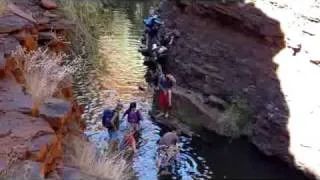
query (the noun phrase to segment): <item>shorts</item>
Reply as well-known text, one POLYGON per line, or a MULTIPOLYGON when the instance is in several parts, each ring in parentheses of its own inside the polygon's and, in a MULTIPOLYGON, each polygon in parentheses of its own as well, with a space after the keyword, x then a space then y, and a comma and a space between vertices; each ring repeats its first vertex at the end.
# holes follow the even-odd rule
POLYGON ((108 131, 109 135, 109 139, 110 141, 114 141, 119 140, 119 136, 117 131, 109 130, 108 131))
POLYGON ((159 105, 161 109, 169 109, 169 96, 168 92, 161 91, 159 95, 159 105))
POLYGON ((138 131, 140 128, 140 123, 132 123, 128 122, 130 123, 127 125, 129 125, 129 129, 131 130, 135 129, 133 130, 138 131))

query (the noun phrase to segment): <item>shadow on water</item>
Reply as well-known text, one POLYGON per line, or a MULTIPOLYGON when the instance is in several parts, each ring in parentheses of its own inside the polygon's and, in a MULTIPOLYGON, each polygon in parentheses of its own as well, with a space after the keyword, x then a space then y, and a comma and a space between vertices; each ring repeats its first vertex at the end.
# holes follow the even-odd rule
MULTIPOLYGON (((137 51, 140 44, 140 36, 143 30, 142 20, 148 13, 151 7, 155 5, 156 1, 144 0, 136 0, 128 1, 122 0, 112 1, 104 0, 105 4, 104 9, 101 13, 101 20, 99 42, 99 49, 101 58, 97 63, 100 72, 97 78, 102 83, 103 89, 114 93, 109 93, 109 96, 102 100, 105 107, 111 107, 115 105, 117 99, 121 99, 126 108, 131 101, 136 101, 144 116, 141 135, 138 141, 139 145, 138 152, 134 159, 134 168, 139 179, 147 180, 158 179, 187 179, 236 178, 287 178, 294 179, 299 176, 296 171, 292 170, 279 160, 273 158, 267 157, 261 153, 245 139, 231 140, 209 132, 201 131, 200 137, 193 137, 181 136, 180 139, 183 145, 179 158, 180 162, 178 166, 172 168, 172 174, 168 176, 162 176, 158 177, 155 163, 156 149, 156 144, 162 134, 170 130, 163 125, 151 121, 148 112, 151 108, 152 100, 152 93, 147 91, 139 91, 138 86, 146 86, 144 77, 146 70, 143 64, 143 58, 137 51)), ((105 146, 109 136, 105 130, 97 130, 101 124, 99 123, 92 126, 91 130, 86 132, 97 145, 102 148, 105 146)), ((126 121, 121 124, 121 136, 122 138, 126 130, 126 121)))

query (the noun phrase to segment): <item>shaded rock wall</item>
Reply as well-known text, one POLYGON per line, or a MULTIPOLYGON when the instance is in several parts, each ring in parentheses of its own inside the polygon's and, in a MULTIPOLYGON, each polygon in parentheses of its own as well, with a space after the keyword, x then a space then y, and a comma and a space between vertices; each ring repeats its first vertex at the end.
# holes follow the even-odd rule
MULTIPOLYGON (((171 57, 165 70, 175 75, 179 88, 186 92, 191 92, 188 97, 174 92, 174 108, 190 109, 190 104, 195 108, 204 107, 209 108, 205 114, 205 118, 190 118, 190 120, 196 121, 205 128, 216 131, 215 127, 209 125, 216 124, 218 119, 225 112, 225 108, 220 108, 215 105, 229 108, 218 102, 226 102, 230 106, 236 99, 244 99, 252 113, 248 120, 253 123, 253 130, 250 138, 257 147, 267 155, 275 155, 292 164, 296 164, 295 158, 291 154, 290 150, 291 144, 291 133, 288 128, 290 114, 287 99, 284 94, 277 71, 279 64, 274 62, 275 57, 284 49, 292 50, 292 55, 285 57, 290 58, 300 52, 299 45, 288 39, 283 31, 283 24, 266 14, 263 9, 268 7, 271 12, 281 8, 277 3, 269 1, 262 1, 258 9, 254 4, 235 3, 227 4, 208 2, 195 4, 188 1, 177 1, 171 0, 164 4, 162 14, 168 30, 179 30, 181 35, 171 49, 171 57), (198 99, 196 105, 192 99, 198 99), (186 98, 189 100, 180 100, 186 98)), ((304 164, 302 169, 315 169, 316 161, 308 164, 304 164)), ((174 110, 174 114, 185 119, 192 116, 186 115, 182 116, 179 110, 174 110)), ((288 8, 282 11, 292 11, 288 8)))

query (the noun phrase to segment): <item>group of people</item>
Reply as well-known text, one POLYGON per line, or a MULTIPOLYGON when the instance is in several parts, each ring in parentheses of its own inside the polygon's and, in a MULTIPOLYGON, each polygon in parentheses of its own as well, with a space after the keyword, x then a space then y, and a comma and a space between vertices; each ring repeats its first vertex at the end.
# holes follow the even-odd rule
POLYGON ((165 65, 166 65, 168 57, 168 52, 170 45, 172 45, 175 36, 171 33, 167 33, 161 30, 164 23, 160 19, 158 14, 152 14, 144 20, 145 28, 146 26, 145 35, 142 42, 145 46, 141 47, 140 51, 145 57, 145 63, 148 67, 148 71, 146 77, 147 81, 156 91, 158 95, 158 100, 157 102, 160 109, 160 113, 156 115, 156 118, 163 116, 167 119, 169 115, 169 111, 172 106, 172 87, 176 84, 176 80, 173 75, 166 71, 165 65))
MULTIPOLYGON (((169 46, 173 43, 174 36, 170 35, 160 37, 159 32, 160 28, 163 24, 158 15, 153 14, 146 18, 144 22, 146 30, 142 41, 145 45, 145 47, 139 51, 147 58, 149 68, 148 72, 151 76, 149 83, 158 94, 158 107, 160 108, 160 112, 156 116, 156 118, 162 117, 168 118, 170 109, 172 105, 172 89, 176 82, 174 76, 169 73, 164 73, 163 70, 166 60, 166 56, 164 55, 167 51, 169 46)), ((136 102, 132 102, 121 117, 121 112, 124 106, 119 101, 117 105, 112 111, 107 109, 103 112, 102 125, 108 129, 109 137, 109 145, 111 150, 117 150, 136 153, 137 149, 137 145, 135 137, 140 128, 140 122, 144 119, 141 113, 137 108, 136 102), (121 120, 127 117, 127 121, 130 129, 121 141, 119 137, 119 129, 121 120)), ((165 164, 168 164, 170 159, 178 153, 178 147, 179 139, 177 130, 174 130, 163 135, 159 141, 158 146, 158 158, 157 163, 158 167, 165 164)))

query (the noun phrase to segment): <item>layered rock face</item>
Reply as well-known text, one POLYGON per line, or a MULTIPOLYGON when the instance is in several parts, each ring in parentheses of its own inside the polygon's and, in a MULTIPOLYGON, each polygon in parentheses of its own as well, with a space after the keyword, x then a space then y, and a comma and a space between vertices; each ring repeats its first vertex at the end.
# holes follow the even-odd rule
POLYGON ((40 46, 44 44, 48 45, 52 51, 60 51, 65 50, 63 42, 56 36, 70 29, 75 24, 66 20, 60 15, 50 13, 47 9, 53 9, 57 7, 55 1, 49 0, 43 1, 27 0, 29 1, 12 0, 5 4, 5 11, 0 13, 0 126, 0 176, 3 177, 17 179, 43 179, 43 176, 48 176, 49 179, 74 179, 78 177, 87 179, 91 177, 79 172, 79 169, 73 168, 60 169, 58 175, 58 167, 62 167, 63 153, 63 139, 66 134, 72 133, 79 136, 83 131, 84 125, 81 121, 81 117, 82 111, 73 98, 73 92, 72 81, 61 83, 53 97, 46 99, 39 108, 39 117, 30 116, 34 102, 30 94, 26 93, 23 74, 19 65, 25 63, 11 53, 21 46, 28 52, 35 50, 40 46), (64 171, 68 174, 63 178, 64 171))
MULTIPOLYGON (((193 102, 194 107, 201 110, 205 114, 205 118, 198 118, 203 127, 213 130, 217 130, 214 126, 219 118, 223 114, 225 109, 237 99, 245 99, 251 112, 249 120, 254 124, 250 138, 255 145, 266 154, 278 156, 291 164, 295 164, 308 171, 320 174, 320 157, 317 161, 310 157, 302 156, 301 144, 305 142, 312 142, 309 150, 313 152, 313 157, 319 157, 315 137, 320 137, 315 128, 308 128, 313 132, 306 132, 308 136, 295 133, 290 127, 295 127, 295 132, 299 129, 303 133, 307 128, 298 127, 303 124, 299 114, 314 111, 317 103, 303 101, 307 104, 315 104, 306 109, 304 104, 291 103, 288 96, 301 100, 304 94, 290 88, 302 89, 294 82, 298 75, 294 72, 304 67, 304 71, 312 70, 312 73, 319 74, 319 69, 315 70, 316 66, 308 61, 317 59, 311 45, 318 36, 315 31, 309 32, 306 28, 319 22, 317 16, 295 12, 290 6, 290 2, 280 2, 262 1, 256 4, 250 3, 227 4, 206 2, 200 3, 191 3, 187 1, 175 1, 171 0, 164 4, 163 15, 167 29, 180 31, 180 36, 171 49, 171 54, 166 71, 175 75, 179 86, 174 103, 176 108, 186 108, 186 103, 181 103, 178 97, 181 97, 181 91, 187 92, 186 98, 193 102), (301 22, 294 24, 285 17, 299 17, 301 22), (300 39, 295 38, 292 34, 294 28, 302 34, 300 39), (278 74, 281 69, 285 72, 289 68, 291 73, 278 74), (296 147, 296 151, 292 151, 292 147, 296 147), (292 61, 293 65, 287 66, 292 61), (196 103, 193 99, 198 99, 196 103)), ((308 127, 317 126, 313 116, 308 127)), ((311 76, 305 76, 305 79, 301 78, 301 82, 310 80, 311 76)), ((303 83, 311 88, 311 83, 303 83)), ((316 97, 319 93, 313 93, 316 97)))

